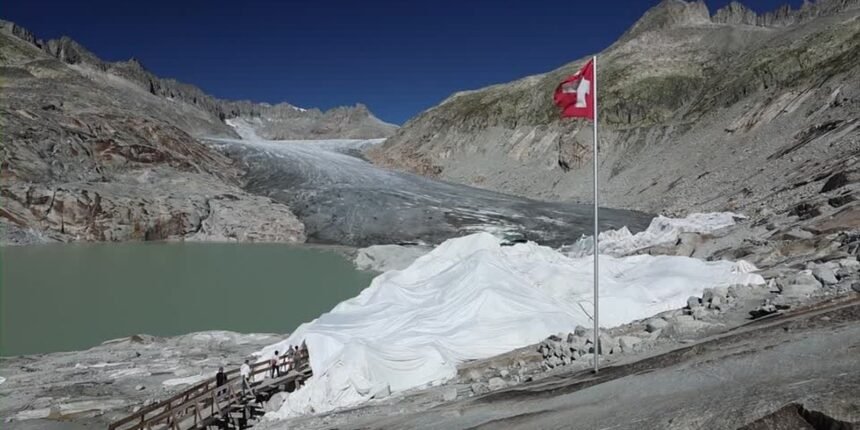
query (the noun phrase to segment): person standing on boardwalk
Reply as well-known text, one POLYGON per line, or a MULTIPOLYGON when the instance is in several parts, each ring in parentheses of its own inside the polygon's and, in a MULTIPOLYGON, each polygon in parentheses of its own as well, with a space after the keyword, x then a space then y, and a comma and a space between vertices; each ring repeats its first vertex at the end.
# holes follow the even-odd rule
POLYGON ((246 359, 240 368, 240 375, 242 379, 242 387, 243 395, 246 391, 250 391, 253 395, 253 391, 250 384, 251 384, 250 378, 251 376, 251 368, 249 364, 249 360, 246 359))
POLYGON ((224 370, 223 366, 218 368, 219 369, 216 375, 216 386, 219 387, 227 383, 227 376, 224 370))
POLYGON ((275 350, 273 356, 269 359, 271 378, 275 378, 276 376, 281 377, 281 371, 279 365, 278 367, 279 351, 275 350))
POLYGON ((293 365, 295 358, 295 350, 293 346, 291 345, 287 351, 286 356, 286 371, 288 372, 293 369, 293 365))

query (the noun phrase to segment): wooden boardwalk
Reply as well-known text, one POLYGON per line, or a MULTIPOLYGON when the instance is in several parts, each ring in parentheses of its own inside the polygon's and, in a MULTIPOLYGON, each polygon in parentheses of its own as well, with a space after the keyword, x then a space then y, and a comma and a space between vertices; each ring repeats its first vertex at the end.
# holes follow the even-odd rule
POLYGON ((166 400, 143 408, 135 413, 110 424, 108 430, 182 430, 212 428, 239 429, 247 427, 252 418, 262 413, 262 402, 267 400, 275 393, 283 391, 289 392, 302 385, 312 374, 306 355, 295 354, 305 359, 297 359, 294 369, 273 378, 269 377, 274 367, 283 370, 287 368, 286 357, 280 357, 276 366, 271 366, 268 361, 257 363, 251 366, 252 392, 243 391, 242 382, 238 368, 226 371, 228 379, 224 385, 217 387, 215 377, 197 384, 166 400))

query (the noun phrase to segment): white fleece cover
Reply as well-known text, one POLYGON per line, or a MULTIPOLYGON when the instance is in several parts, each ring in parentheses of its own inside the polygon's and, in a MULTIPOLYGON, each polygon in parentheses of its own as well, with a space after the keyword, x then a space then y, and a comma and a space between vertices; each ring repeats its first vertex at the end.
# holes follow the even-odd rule
MULTIPOLYGON (((438 382, 456 376, 456 366, 465 360, 485 358, 541 341, 551 334, 572 331, 576 325, 591 326, 592 292, 592 257, 570 258, 550 248, 531 243, 502 246, 500 240, 486 232, 446 241, 405 269, 389 271, 377 277, 359 296, 345 301, 313 321, 302 325, 288 338, 259 352, 262 359, 306 340, 310 353, 310 362, 314 375, 305 386, 288 396, 280 410, 267 415, 269 419, 278 419, 356 405, 389 388, 393 392, 438 382)), ((725 261, 707 262, 686 257, 641 255, 621 258, 601 255, 601 326, 610 327, 683 306, 689 296, 699 294, 707 287, 765 283, 761 276, 746 272, 755 267, 725 261)))
MULTIPOLYGON (((697 233, 709 233, 735 224, 735 220, 746 218, 742 215, 729 212, 721 212, 717 213, 694 213, 684 218, 672 218, 661 216, 654 218, 647 229, 634 235, 626 227, 616 230, 600 231, 599 238, 600 253, 618 257, 628 255, 652 246, 677 242, 682 233, 692 232, 697 233)), ((593 254, 593 244, 592 235, 583 235, 583 237, 575 243, 567 254, 571 257, 581 257, 593 254)))

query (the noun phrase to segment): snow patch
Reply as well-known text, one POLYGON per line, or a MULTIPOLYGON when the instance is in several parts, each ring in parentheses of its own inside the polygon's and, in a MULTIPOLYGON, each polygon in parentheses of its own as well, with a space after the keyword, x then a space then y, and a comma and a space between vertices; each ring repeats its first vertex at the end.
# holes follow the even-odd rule
POLYGON ((380 245, 373 245, 358 250, 357 254, 353 261, 357 269, 367 271, 386 272, 392 270, 403 270, 413 263, 416 259, 426 254, 431 250, 430 247, 420 246, 380 245))
POLYGON ((94 364, 88 365, 84 365, 80 363, 75 364, 74 368, 83 369, 91 369, 89 368, 99 369, 109 367, 114 367, 129 364, 128 362, 99 362, 94 364))
POLYGON ((175 378, 166 380, 162 382, 162 385, 170 387, 180 385, 190 385, 195 384, 204 380, 209 377, 205 375, 200 374, 181 378, 175 378))
POLYGON ((133 368, 123 369, 108 373, 108 379, 117 379, 130 377, 135 376, 149 376, 151 373, 142 368, 135 367, 133 368))
MULTIPOLYGON (((455 376, 457 365, 466 360, 485 358, 539 342, 551 334, 571 331, 578 325, 591 326, 593 257, 570 258, 555 250, 530 242, 503 247, 501 240, 488 233, 479 233, 447 241, 403 270, 393 270, 376 277, 369 286, 356 297, 338 304, 333 310, 298 328, 290 337, 259 352, 259 357, 269 357, 273 352, 306 342, 314 375, 303 388, 289 395, 280 410, 269 414, 269 418, 276 419, 311 413, 319 413, 364 402, 378 392, 395 392, 439 382, 455 376)), ((701 294, 703 289, 718 286, 764 284, 762 276, 748 273, 751 265, 724 261, 708 262, 686 257, 641 255, 619 258, 601 255, 601 324, 608 327, 647 317, 659 312, 682 307, 689 296, 701 294)))
POLYGON ((34 409, 20 411, 14 416, 14 420, 19 421, 31 420, 36 419, 44 419, 50 416, 51 412, 51 408, 40 408, 34 409))
POLYGON ((237 118, 226 119, 225 122, 228 126, 232 127, 243 140, 263 140, 256 134, 257 127, 262 126, 262 121, 258 118, 249 119, 245 118, 237 118))
MULTIPOLYGON (((676 242, 682 233, 694 232, 699 233, 709 233, 735 224, 735 220, 745 218, 745 216, 729 212, 719 213, 694 213, 685 218, 671 218, 660 216, 653 219, 647 229, 634 235, 626 227, 616 230, 603 231, 599 235, 600 253, 619 257, 632 254, 643 249, 658 245, 676 242)), ((575 243, 567 253, 571 257, 581 257, 593 254, 593 236, 584 236, 575 243)))

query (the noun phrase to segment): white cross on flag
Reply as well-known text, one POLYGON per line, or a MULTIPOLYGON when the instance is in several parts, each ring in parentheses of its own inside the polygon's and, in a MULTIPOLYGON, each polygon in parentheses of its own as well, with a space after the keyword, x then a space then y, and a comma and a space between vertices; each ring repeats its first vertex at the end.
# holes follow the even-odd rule
POLYGON ((554 98, 554 103, 562 109, 562 117, 579 117, 594 120, 594 79, 593 60, 589 60, 581 70, 575 74, 568 77, 559 84, 555 91, 554 98))

